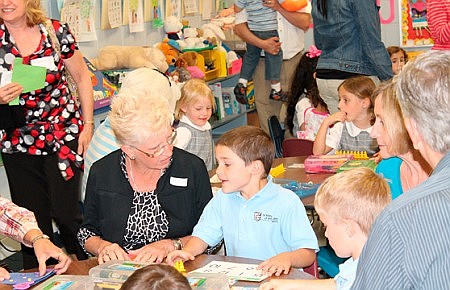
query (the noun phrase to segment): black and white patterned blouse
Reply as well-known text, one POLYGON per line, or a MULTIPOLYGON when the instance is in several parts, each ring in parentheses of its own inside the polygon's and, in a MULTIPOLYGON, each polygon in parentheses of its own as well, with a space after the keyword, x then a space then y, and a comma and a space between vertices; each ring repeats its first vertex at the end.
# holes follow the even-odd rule
MULTIPOLYGON (((145 245, 161 240, 165 238, 169 229, 169 223, 166 214, 158 200, 157 195, 154 191, 150 192, 138 192, 134 191, 131 209, 128 217, 124 235, 123 248, 126 250, 138 249, 145 245)), ((78 234, 78 238, 81 244, 84 247, 86 240, 98 235, 85 228, 81 228, 78 234)), ((120 164, 122 172, 128 181, 130 181, 126 170, 125 155, 122 151, 121 161, 120 164)))

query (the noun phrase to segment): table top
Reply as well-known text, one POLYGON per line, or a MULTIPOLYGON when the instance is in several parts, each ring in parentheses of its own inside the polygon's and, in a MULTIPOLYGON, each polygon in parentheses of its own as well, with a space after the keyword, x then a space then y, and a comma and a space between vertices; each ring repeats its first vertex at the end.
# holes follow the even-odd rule
MULTIPOLYGON (((297 157, 292 157, 280 158, 274 159, 272 167, 273 168, 281 164, 283 164, 285 171, 279 175, 273 178, 278 179, 288 179, 293 180, 304 183, 311 182, 315 184, 319 184, 323 183, 326 179, 335 173, 306 173, 304 167, 304 162, 307 156, 299 156, 297 157)), ((305 206, 314 206, 314 201, 315 195, 311 195, 300 199, 305 206)))
MULTIPOLYGON (((203 254, 198 256, 197 256, 195 260, 185 262, 185 267, 187 272, 189 272, 204 266, 209 263, 213 261, 219 261, 239 263, 254 264, 258 264, 262 261, 253 259, 236 257, 217 255, 207 255, 203 254)), ((94 267, 98 265, 97 258, 91 258, 91 259, 80 261, 73 261, 69 267, 65 274, 68 275, 89 275, 89 270, 94 267)), ((297 269, 291 269, 289 273, 276 278, 287 279, 316 279, 314 277, 297 269)), ((239 281, 234 285, 239 286, 257 286, 260 284, 257 282, 249 282, 239 281)), ((0 290, 12 289, 12 286, 8 285, 0 284, 0 290)), ((267 278, 264 282, 269 280, 271 278, 267 278)), ((33 269, 32 271, 37 271, 37 269, 33 269)))

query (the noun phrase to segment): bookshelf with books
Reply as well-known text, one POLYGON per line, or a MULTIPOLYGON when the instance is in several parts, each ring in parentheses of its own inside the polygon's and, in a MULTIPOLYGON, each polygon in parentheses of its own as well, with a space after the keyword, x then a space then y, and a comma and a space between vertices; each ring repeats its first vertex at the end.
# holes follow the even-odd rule
POLYGON ((212 128, 213 139, 216 139, 226 132, 237 127, 247 125, 247 113, 255 109, 241 104, 237 102, 233 91, 239 77, 239 74, 233 74, 225 77, 215 79, 207 82, 213 92, 216 103, 216 111, 211 118, 210 121, 212 128))

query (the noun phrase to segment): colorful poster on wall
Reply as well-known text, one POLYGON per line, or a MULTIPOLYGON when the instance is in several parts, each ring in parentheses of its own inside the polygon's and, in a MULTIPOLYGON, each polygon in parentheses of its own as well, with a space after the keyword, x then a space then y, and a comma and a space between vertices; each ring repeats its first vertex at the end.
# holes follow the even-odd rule
POLYGON ((401 39, 403 47, 425 47, 432 46, 433 44, 428 26, 427 19, 427 5, 426 0, 401 0, 400 2, 401 24, 401 39))
POLYGON ((145 31, 144 30, 144 25, 143 6, 143 2, 140 0, 129 0, 128 13, 129 27, 130 33, 141 32, 145 31))
POLYGON ((93 41, 97 40, 95 29, 95 11, 94 0, 83 0, 79 1, 75 0, 66 0, 63 7, 61 11, 61 20, 67 23, 78 42, 82 42, 93 41))
POLYGON ((183 1, 177 0, 166 0, 166 17, 170 16, 174 16, 178 19, 181 19, 182 17, 182 9, 181 2, 183 1))
POLYGON ((154 28, 158 28, 163 26, 162 9, 162 1, 160 0, 152 0, 152 6, 151 4, 153 22, 153 26, 154 28))

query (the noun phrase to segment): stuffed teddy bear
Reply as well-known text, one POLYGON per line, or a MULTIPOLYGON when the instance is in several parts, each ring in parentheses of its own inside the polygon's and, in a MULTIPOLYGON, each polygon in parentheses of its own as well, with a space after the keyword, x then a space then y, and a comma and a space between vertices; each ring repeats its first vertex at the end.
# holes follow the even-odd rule
POLYGON ((164 29, 169 39, 177 40, 181 39, 182 34, 181 30, 183 26, 182 22, 175 16, 169 16, 165 19, 164 24, 164 29))
POLYGON ((176 61, 179 57, 179 51, 170 45, 169 44, 169 39, 165 38, 161 43, 156 44, 156 48, 158 48, 161 50, 165 57, 166 62, 169 66, 169 72, 171 72, 176 61))
POLYGON ((205 73, 197 66, 197 53, 193 51, 188 51, 183 53, 180 57, 186 64, 186 68, 189 72, 190 73, 192 78, 195 78, 202 79, 205 77, 205 73))
POLYGON ((98 54, 97 58, 91 60, 91 62, 97 69, 102 70, 127 69, 134 69, 144 67, 156 68, 162 72, 167 71, 168 67, 165 56, 161 50, 154 47, 132 46, 106 46, 101 48, 98 54))
POLYGON ((185 60, 181 57, 179 57, 175 63, 175 68, 171 73, 170 75, 176 83, 183 83, 190 79, 191 79, 191 75, 189 71, 187 69, 187 64, 185 60))

